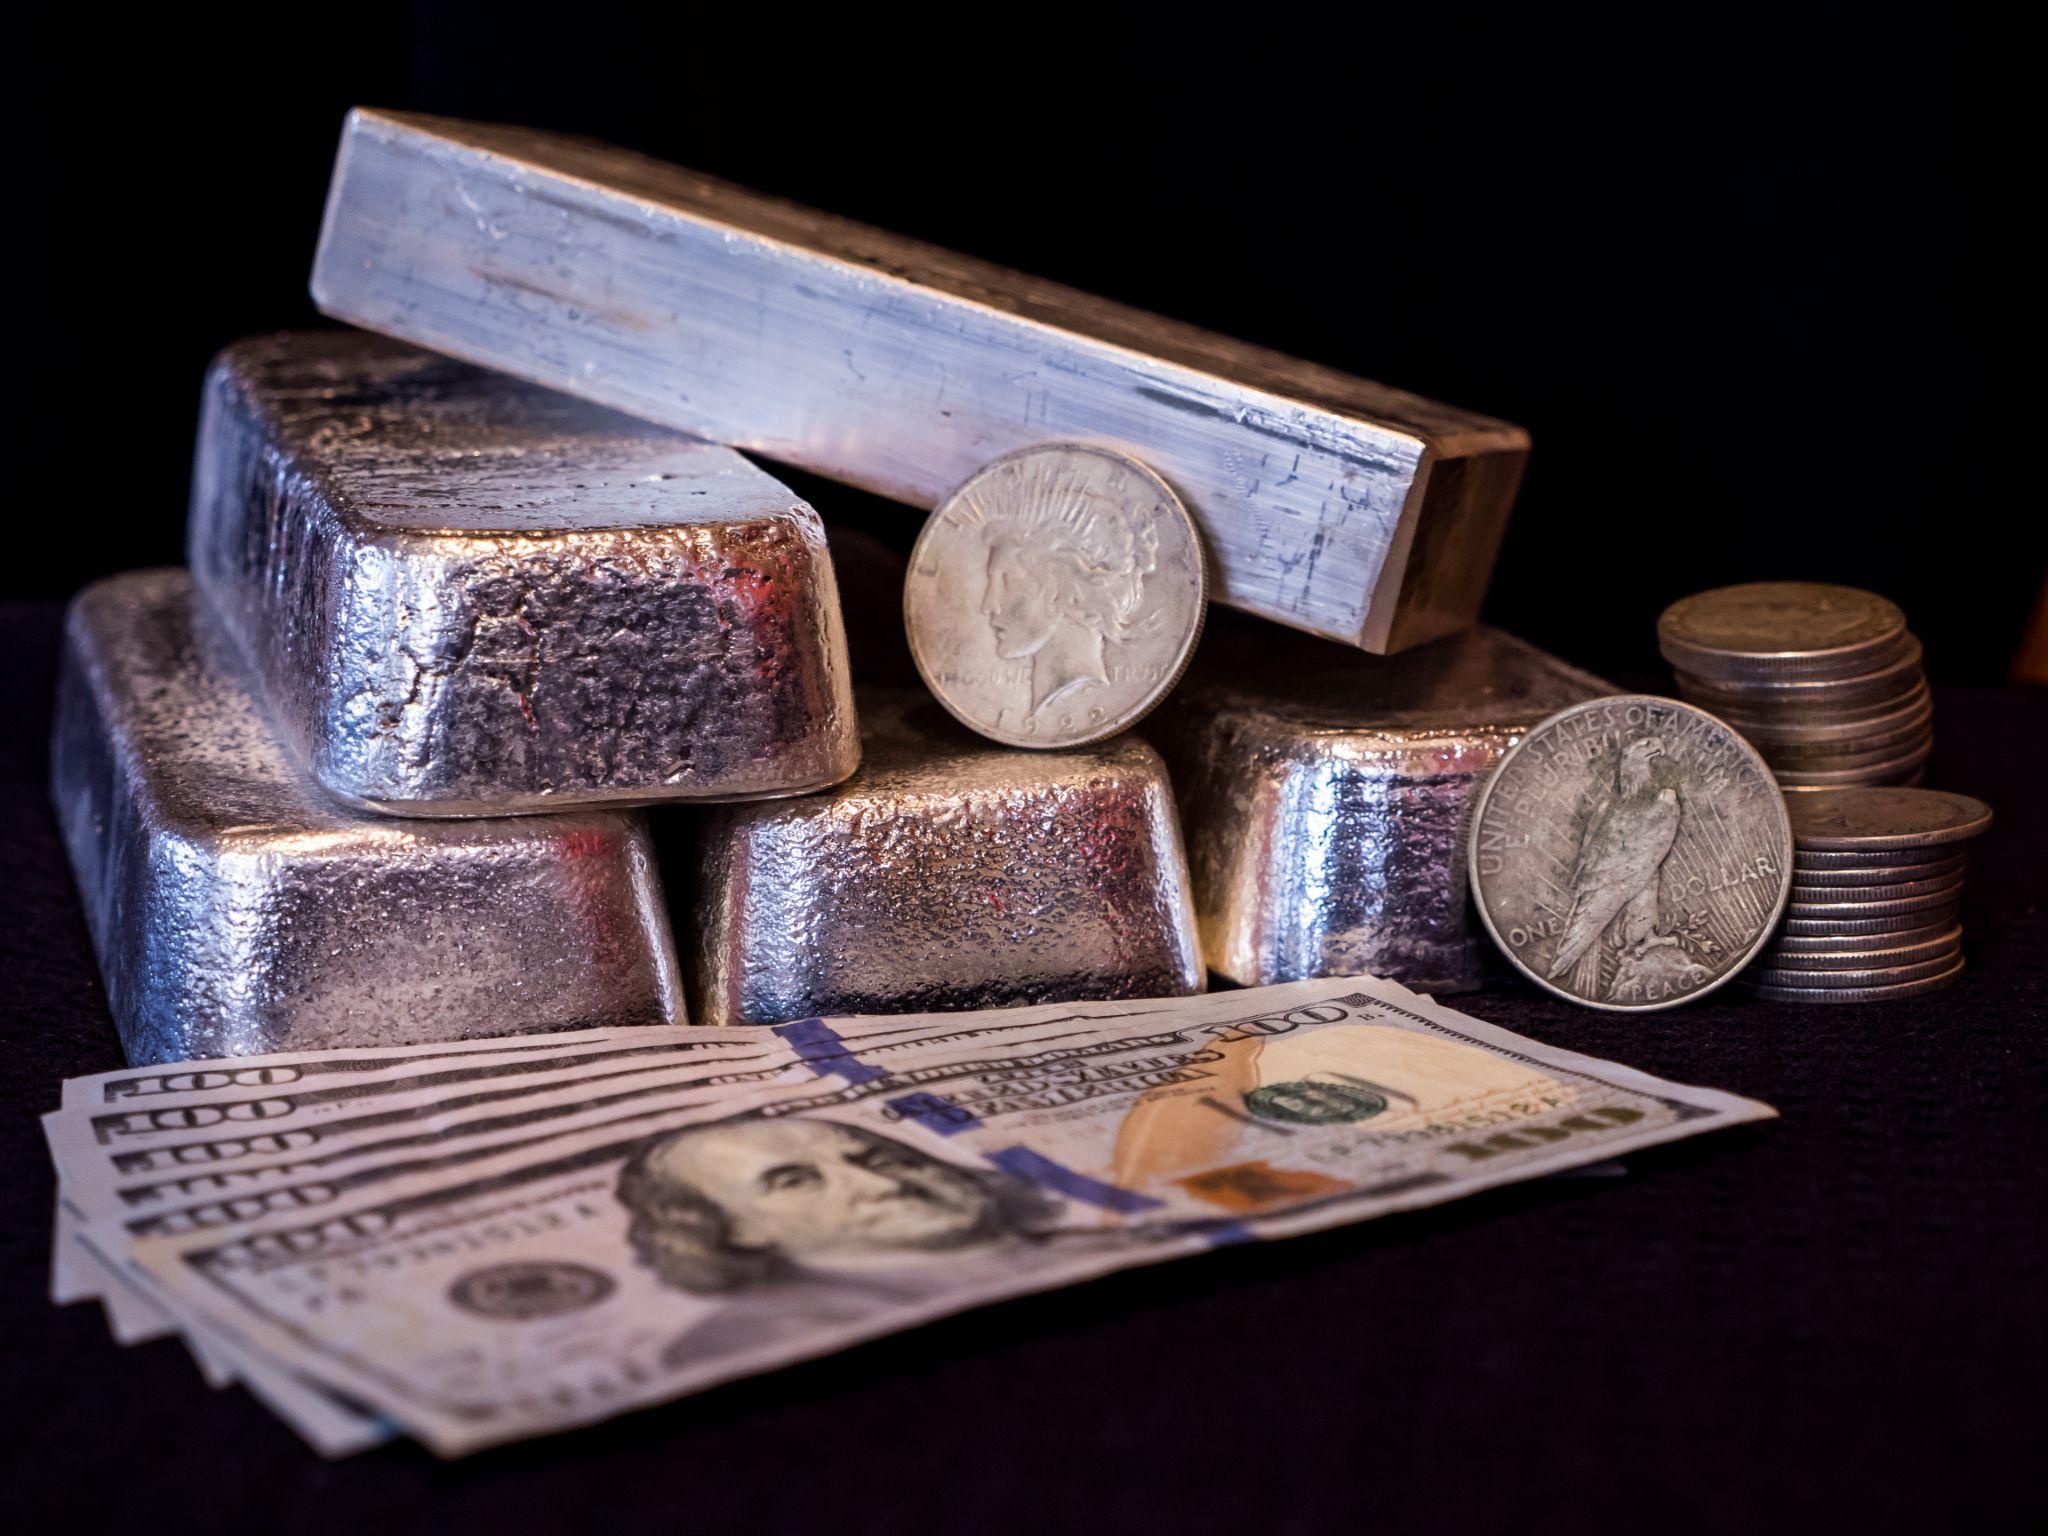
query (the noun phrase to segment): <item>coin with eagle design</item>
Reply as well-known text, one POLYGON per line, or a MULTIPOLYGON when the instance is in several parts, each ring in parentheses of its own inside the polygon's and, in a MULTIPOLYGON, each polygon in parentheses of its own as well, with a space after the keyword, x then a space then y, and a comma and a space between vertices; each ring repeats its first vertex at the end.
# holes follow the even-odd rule
POLYGON ((1573 706, 1538 724, 1508 752, 1478 798, 1470 835, 1469 874, 1482 920, 1509 959, 1528 977, 1557 995, 1598 1008, 1633 1011, 1668 1008, 1714 990, 1742 968, 1768 940, 1784 908, 1793 871, 1793 843, 1785 800, 1764 760, 1736 732, 1715 717, 1674 700, 1626 694, 1573 706))

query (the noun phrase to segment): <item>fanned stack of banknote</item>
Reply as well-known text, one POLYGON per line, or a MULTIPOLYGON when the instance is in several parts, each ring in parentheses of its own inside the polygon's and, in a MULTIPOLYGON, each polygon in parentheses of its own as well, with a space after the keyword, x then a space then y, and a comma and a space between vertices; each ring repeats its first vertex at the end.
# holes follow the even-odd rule
POLYGON ((410 1434, 445 1456, 592 1422, 996 1300, 1248 1240, 1274 1239, 1426 1205, 1774 1113, 1765 1105, 1536 1044, 1377 979, 1342 979, 1155 1001, 801 1022, 769 1028, 636 1028, 417 1047, 320 1051, 139 1068, 70 1081, 46 1126, 61 1180, 54 1291, 60 1301, 98 1297, 123 1342, 179 1332, 213 1383, 242 1382, 330 1455, 410 1434))

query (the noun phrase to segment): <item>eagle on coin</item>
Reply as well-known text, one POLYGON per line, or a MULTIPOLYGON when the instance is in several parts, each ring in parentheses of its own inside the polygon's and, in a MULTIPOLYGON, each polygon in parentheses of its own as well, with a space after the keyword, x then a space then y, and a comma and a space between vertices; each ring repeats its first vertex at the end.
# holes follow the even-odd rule
POLYGON ((1655 784, 1651 764, 1666 751, 1661 737, 1647 735, 1628 742, 1618 757, 1610 784, 1587 818, 1571 879, 1569 912, 1548 974, 1553 980, 1585 959, 1594 969, 1582 991, 1598 990, 1596 942, 1613 928, 1617 947, 1638 955, 1653 945, 1679 942, 1659 932, 1658 875, 1676 841, 1682 812, 1676 788, 1655 784))

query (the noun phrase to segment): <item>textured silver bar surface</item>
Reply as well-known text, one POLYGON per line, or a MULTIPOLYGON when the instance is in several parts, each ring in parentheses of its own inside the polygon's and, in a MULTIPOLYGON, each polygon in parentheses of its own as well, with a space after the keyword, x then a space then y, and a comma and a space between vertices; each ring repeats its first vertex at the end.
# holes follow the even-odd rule
POLYGON ((207 378, 194 480, 188 555, 195 576, 259 675, 271 716, 323 786, 358 806, 415 815, 507 815, 583 803, 618 804, 808 792, 845 777, 859 756, 835 581, 817 515, 791 491, 735 453, 380 337, 332 331, 254 339, 226 349, 207 378))
POLYGON ((928 508, 993 457, 1037 442, 1077 438, 1124 449, 1168 479, 1204 530, 1222 602, 1373 651, 1395 650, 1466 626, 1475 618, 1529 449, 1521 429, 587 141, 433 118, 358 109, 345 126, 311 284, 325 313, 928 508))
POLYGON ((1331 975, 1378 974, 1428 992, 1477 986, 1489 946, 1469 915, 1464 833, 1474 792, 1521 733, 1561 707, 1614 690, 1518 639, 1485 627, 1391 658, 1375 658, 1242 625, 1211 634, 1193 674, 1142 730, 1166 754, 1181 799, 1205 955, 1216 972, 1246 986, 1331 975))
POLYGON ((275 741, 238 661, 183 570, 155 570, 111 578, 83 591, 69 611, 52 756, 53 794, 122 1044, 133 1064, 305 1048, 421 1043, 576 1027, 686 1022, 681 985, 643 815, 592 809, 544 817, 405 822, 352 810, 324 795, 275 741))
POLYGON ((765 1023, 830 1013, 982 1008, 1064 1000, 1167 996, 1200 992, 1205 984, 1180 834, 1165 768, 1152 748, 1131 736, 1058 754, 993 747, 964 731, 922 693, 861 690, 865 759, 856 777, 818 797, 714 809, 691 818, 692 917, 697 927, 690 954, 693 1011, 702 1024, 765 1023))

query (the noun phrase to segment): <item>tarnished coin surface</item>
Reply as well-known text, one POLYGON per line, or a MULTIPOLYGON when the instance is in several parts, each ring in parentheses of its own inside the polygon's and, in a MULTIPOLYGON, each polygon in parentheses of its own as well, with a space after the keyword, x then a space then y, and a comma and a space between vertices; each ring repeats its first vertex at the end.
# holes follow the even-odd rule
MULTIPOLYGON (((1876 864, 1833 868, 1808 866, 1805 855, 1795 853, 1795 886, 1810 894, 1823 890, 1843 890, 1845 899, 1879 899, 1853 895, 1855 891, 1882 887, 1891 888, 1927 880, 1944 880, 1964 875, 1967 865, 1966 857, 1958 854, 1936 861, 1881 866, 1876 864)), ((1886 889, 1885 896, 1919 894, 1910 890, 1886 889)))
POLYGON ((1912 962, 1864 968, 1818 969, 1800 969, 1758 964, 1744 972, 1744 980, 1751 985, 1806 988, 1862 988, 1910 983, 1940 974, 1952 968, 1960 953, 1959 946, 1952 945, 1935 957, 1912 962))
POLYGON ((915 662, 932 693, 963 724, 991 739, 1017 747, 1054 748, 1084 745, 1113 735, 1144 717, 1178 682, 1199 639, 1206 608, 1207 576, 1200 535, 1178 496, 1157 474, 1123 454, 1093 445, 1062 443, 1028 447, 993 460, 938 505, 919 535, 905 584, 905 622, 915 662))
POLYGON ((1906 621, 1901 609, 1883 597, 1854 588, 1811 582, 1764 582, 1714 589, 1681 599, 1666 609, 1659 622, 1660 647, 1669 661, 1688 670, 1734 679, 1783 679, 1835 677, 1874 670, 1873 663, 1887 660, 1906 643, 1906 621))
POLYGON ((1822 720, 1865 718, 1874 713, 1883 713, 1901 706, 1924 681, 1923 649, 1917 638, 1908 634, 1899 653, 1884 652, 1875 670, 1838 677, 1821 678, 1723 679, 1679 669, 1678 680, 1701 705, 1740 711, 1798 714, 1822 720))
POLYGON ((1951 958, 1960 951, 1961 924, 1951 924, 1912 942, 1860 949, 1843 948, 1794 947, 1792 941, 1780 938, 1759 958, 1759 966, 1778 971, 1820 970, 1827 971, 1907 965, 1935 958, 1951 958))
POLYGON ((1713 711, 1762 746, 1779 743, 1810 745, 1845 743, 1859 745, 1899 739, 1932 722, 1932 698, 1924 682, 1895 705, 1887 702, 1878 713, 1853 713, 1841 718, 1805 718, 1788 710, 1758 713, 1730 708, 1713 711))
POLYGON ((1932 742, 1927 741, 1911 752, 1898 757, 1848 769, 1824 771, 1776 767, 1782 787, 1807 789, 1859 787, 1873 785, 1888 787, 1906 787, 1906 780, 1919 776, 1931 752, 1932 742))
POLYGON ((1870 851, 1895 848, 1926 848, 1964 842, 1979 835, 1991 825, 1992 809, 1973 797, 1944 791, 1902 787, 1861 787, 1802 793, 1791 800, 1791 813, 1799 849, 1821 852, 1870 851))
POLYGON ((1746 964, 1769 937, 1789 892, 1793 844, 1784 800, 1765 762, 1747 742, 1716 718, 1671 699, 1625 694, 1572 707, 1537 725, 1505 756, 1475 808, 1469 849, 1471 879, 1481 917, 1505 954, 1524 974, 1560 996, 1605 1009, 1637 1011, 1668 1007, 1713 990, 1746 964))
POLYGON ((1946 927, 1956 922, 1960 914, 1960 900, 1951 900, 1930 906, 1867 917, 1846 917, 1839 914, 1802 917, 1788 908, 1781 932, 1783 938, 1810 938, 1828 940, 1869 937, 1918 930, 1929 926, 1946 927))
POLYGON ((1964 886, 1964 870, 1960 868, 1922 878, 1905 878, 1879 884, 1846 886, 1813 884, 1795 875, 1790 901, 1793 906, 1803 903, 1873 903, 1882 904, 1933 897, 1956 897, 1964 886))
POLYGON ((1903 930, 1866 934, 1808 936, 1780 931, 1763 953, 1763 957, 1799 955, 1865 954, 1929 944, 1951 934, 1960 936, 1960 924, 1952 918, 1931 924, 1919 924, 1903 930))
POLYGON ((1902 1000, 1943 989, 1961 977, 1965 969, 1965 959, 1960 954, 1944 969, 1933 975, 1912 980, 1871 986, 1805 987, 1780 985, 1775 983, 1749 983, 1748 989, 1752 996, 1769 1001, 1829 1003, 1863 1003, 1902 1000))
POLYGON ((1944 909, 1960 910, 1962 883, 1958 881, 1947 889, 1924 896, 1865 902, 1812 900, 1797 891, 1787 905, 1784 913, 1789 920, 1847 922, 1915 913, 1925 914, 1944 909))
POLYGON ((1923 848, 1883 848, 1860 850, 1821 850, 1795 846, 1795 872, 1818 870, 1911 869, 1928 864, 1944 864, 1963 857, 1963 851, 1957 846, 1937 846, 1923 848))

